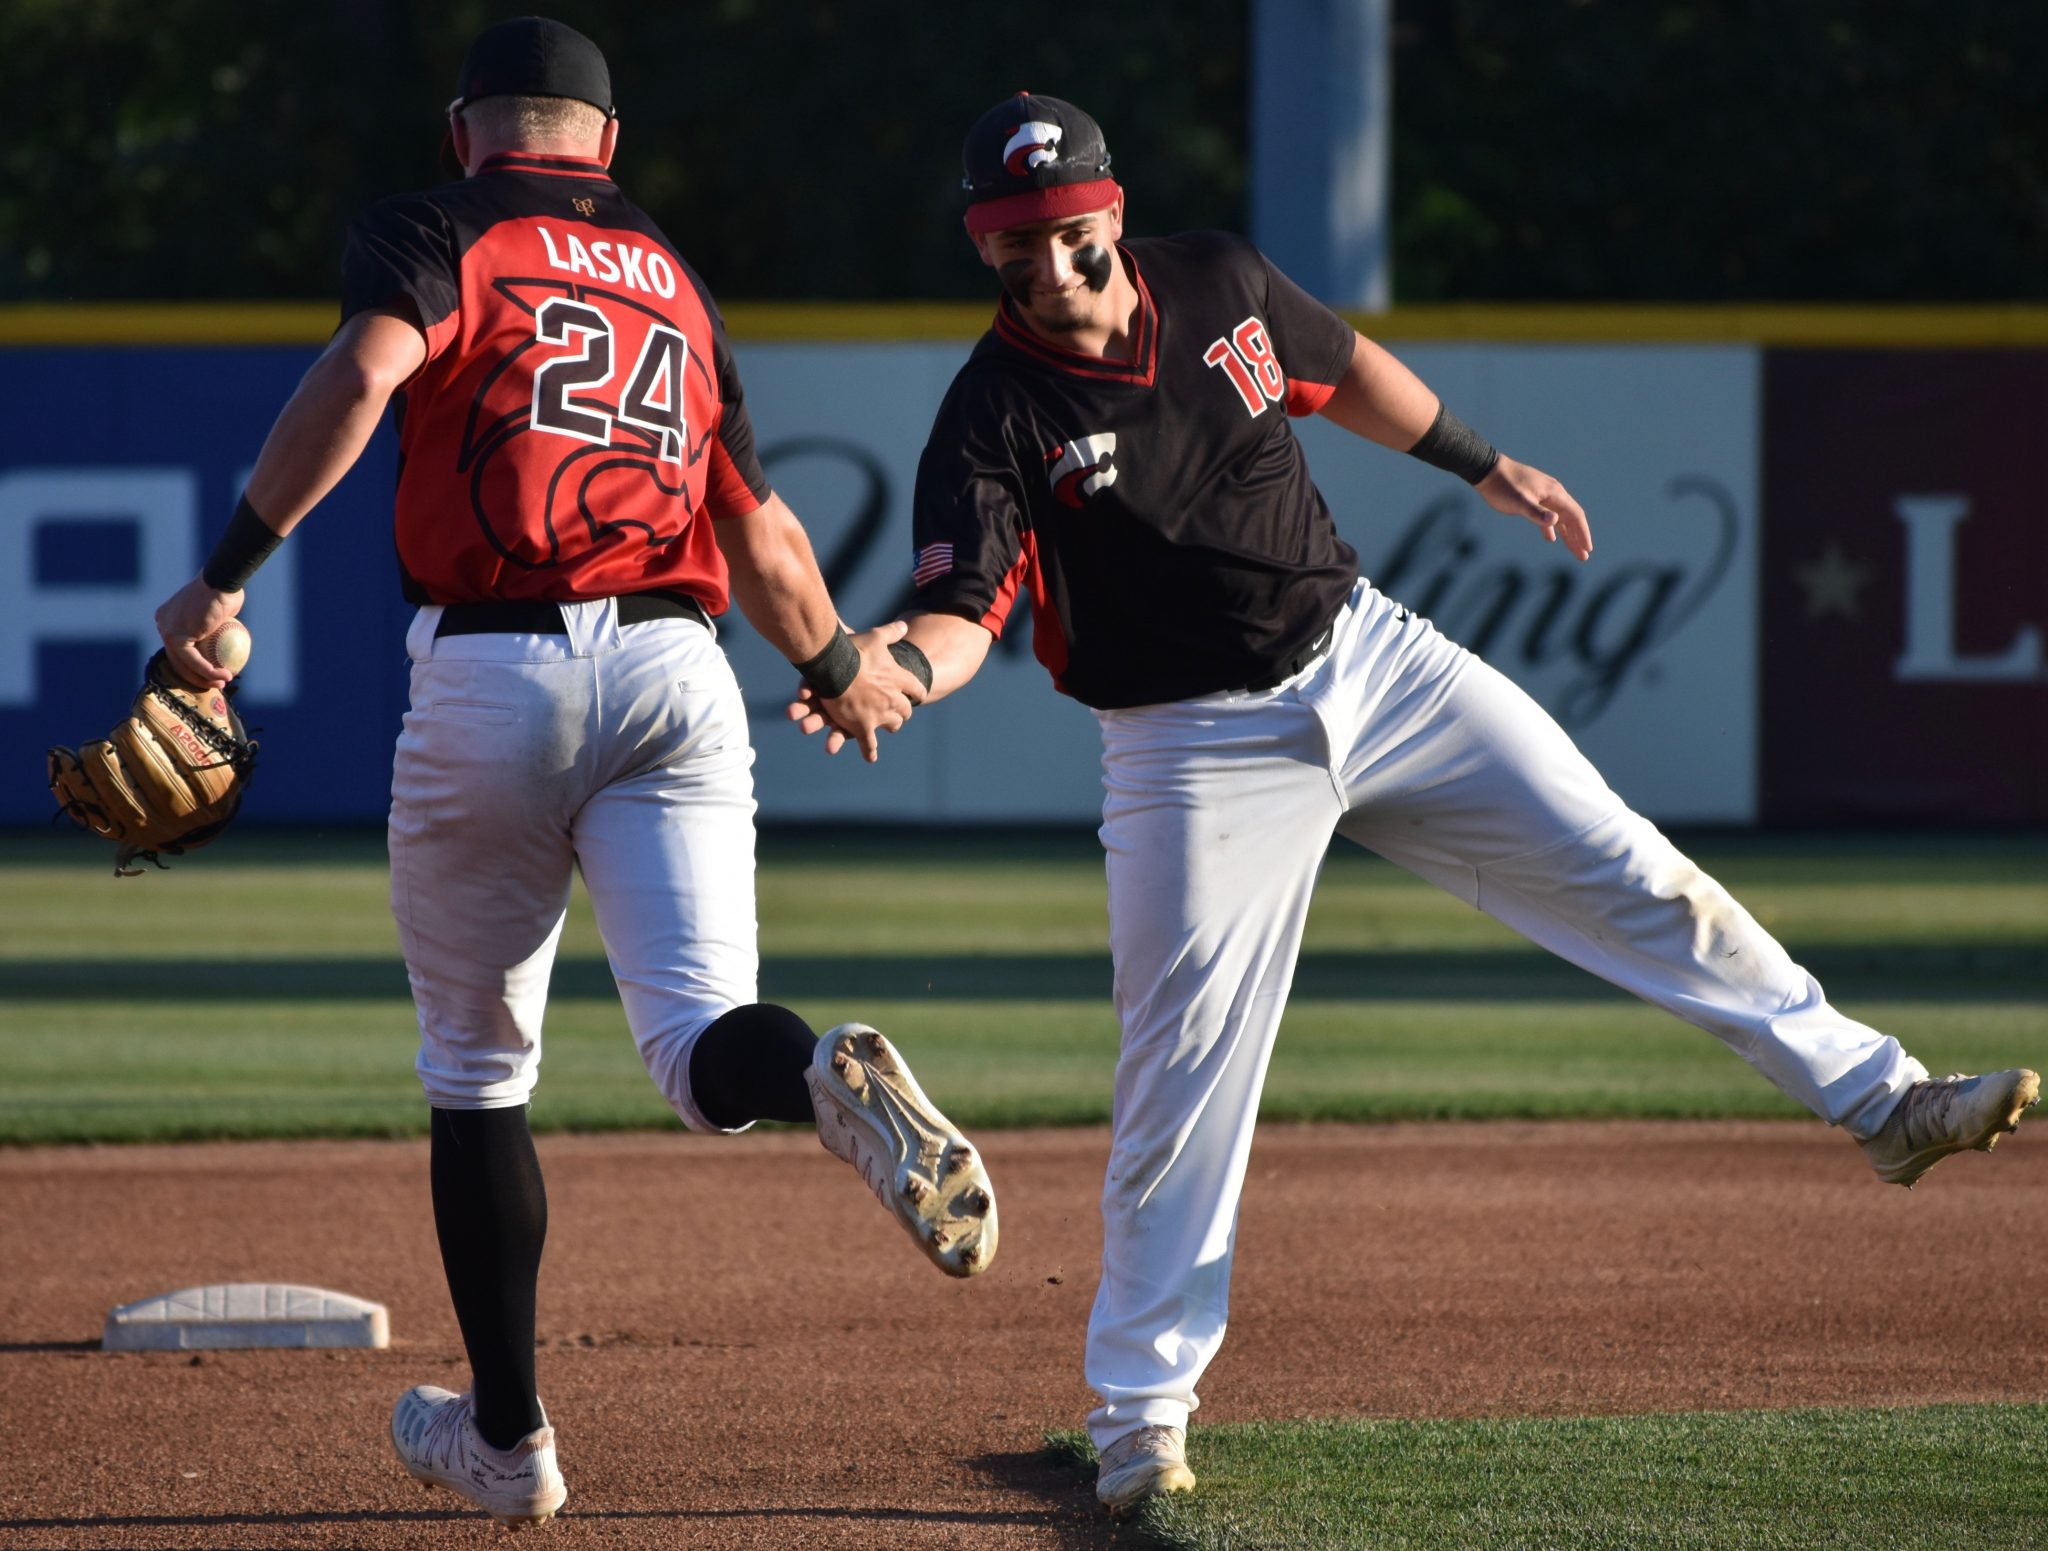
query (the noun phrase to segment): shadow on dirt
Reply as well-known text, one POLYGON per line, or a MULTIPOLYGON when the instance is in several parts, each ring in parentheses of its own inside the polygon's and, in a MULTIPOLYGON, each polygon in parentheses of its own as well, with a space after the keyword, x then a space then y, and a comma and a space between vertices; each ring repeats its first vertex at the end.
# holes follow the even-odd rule
POLYGON ((1060 1551, 1147 1551, 1160 1543, 1133 1526, 1115 1524, 1106 1515, 1092 1493, 1096 1462, 1084 1441, 1057 1440, 1037 1451, 987 1454, 967 1460, 969 1467, 1000 1487, 1040 1499, 1048 1505, 1043 1520, 1048 1538, 1043 1543, 1060 1551))

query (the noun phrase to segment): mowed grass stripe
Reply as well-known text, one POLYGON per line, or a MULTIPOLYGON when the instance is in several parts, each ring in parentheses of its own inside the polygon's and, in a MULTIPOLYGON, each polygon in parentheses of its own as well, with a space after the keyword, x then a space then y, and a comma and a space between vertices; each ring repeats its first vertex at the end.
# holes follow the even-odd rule
MULTIPOLYGON (((426 1115, 412 1076, 413 1021, 389 912, 382 836, 246 832, 140 879, 111 879, 106 845, 68 834, 0 836, 0 1140, 24 1142, 306 1134, 416 1134, 426 1115)), ((928 1088, 964 1125, 1023 1125, 1105 1121, 1116 1045, 1100 851, 1087 833, 906 835, 855 831, 764 837, 759 878, 763 995, 791 1003, 820 1027, 856 1017, 903 1042, 928 1088)), ((1718 1044, 1536 949, 1462 903, 1353 848, 1338 846, 1324 872, 1264 1108, 1271 1119, 1792 1115, 1795 1111, 1718 1044)), ((1824 978, 1843 1010, 1896 1033, 1939 1070, 2040 1063, 2048 1041, 2048 837, 1714 837, 1693 849, 1824 978)), ((581 887, 560 946, 535 1118, 543 1129, 629 1128, 673 1123, 639 1067, 581 887)))
MULTIPOLYGON (((428 1115, 411 1068, 416 1044, 411 1003, 395 997, 375 1000, 156 1001, 10 1001, 0 1005, 0 1142, 15 1144, 318 1135, 407 1136, 423 1133, 428 1115)), ((1633 1002, 1510 1004, 1424 1001, 1298 1004, 1290 1009, 1271 1067, 1261 1115, 1269 1121, 1549 1118, 1767 1118, 1802 1114, 1712 1038, 1633 1002)), ((1119 1035, 1107 1001, 796 1001, 795 1009, 820 1028, 855 1016, 883 1028, 911 1055, 921 1082, 954 1120, 973 1128, 1106 1123, 1119 1035)), ((557 998, 550 1007, 534 1121, 539 1131, 659 1128, 677 1124, 642 1069, 616 1000, 557 998)), ((2048 1038, 2048 1019, 2039 1003, 1879 1004, 1858 1010, 1896 1032, 1937 1069, 2038 1062, 2048 1038)))
MULTIPOLYGON (((81 834, 0 835, 0 964, 145 958, 397 957, 381 837, 352 831, 333 838, 254 830, 177 861, 173 870, 120 881, 108 876, 112 848, 81 834)), ((870 834, 856 830, 826 839, 764 836, 757 884, 763 951, 789 960, 862 955, 1107 956, 1107 916, 1101 855, 1091 836, 1057 832, 1041 837, 870 834)), ((1789 838, 1713 835, 1698 838, 1693 855, 1802 958, 1826 948, 1926 952, 1936 972, 1978 953, 2025 955, 2037 983, 2048 990, 2048 836, 1789 838)), ((1547 956, 1482 913, 1355 847, 1333 847, 1310 912, 1303 946, 1309 955, 1482 952, 1544 960, 1547 956)), ((600 954, 580 887, 562 948, 565 958, 600 954)))
MULTIPOLYGON (((1190 1444, 1199 1491, 1147 1506, 1129 1538, 1176 1551, 1503 1551, 1875 1551, 1998 1551, 2043 1545, 2048 1506, 2048 1406, 1937 1406, 1873 1410, 1823 1409, 1567 1419, 1458 1421, 1336 1421, 1196 1427, 1190 1444)), ((1081 1435, 1061 1434, 1053 1447, 1092 1480, 1092 1454, 1081 1435)))

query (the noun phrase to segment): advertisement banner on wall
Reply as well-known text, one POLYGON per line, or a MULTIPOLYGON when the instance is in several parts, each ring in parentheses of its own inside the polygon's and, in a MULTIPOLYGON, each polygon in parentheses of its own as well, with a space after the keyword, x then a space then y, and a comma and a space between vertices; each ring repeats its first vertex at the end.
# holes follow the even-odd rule
MULTIPOLYGON (((54 808, 44 781, 44 748, 104 736, 134 695, 143 663, 158 644, 152 610, 194 574, 226 523, 269 426, 315 355, 307 348, 8 350, 0 396, 11 431, 0 457, 0 749, 0 823, 46 820, 54 808)), ((237 704, 263 745, 244 812, 256 822, 376 819, 387 809, 392 752, 407 688, 403 633, 411 612, 399 594, 390 519, 397 442, 381 431, 352 472, 265 566, 243 609, 255 646, 237 704)))
POLYGON ((1770 514, 1764 556, 1763 817, 1783 823, 1902 822, 2040 824, 2048 818, 2048 533, 2024 448, 2038 446, 2048 399, 2048 351, 1778 351, 1766 368, 1765 493, 1770 514))
MULTIPOLYGON (((1402 352, 1468 421, 1572 487, 1592 516, 1597 552, 1583 568, 1521 521, 1495 515, 1457 480, 1314 419, 1296 422, 1317 480, 1367 576, 1517 679, 1561 720, 1628 800, 1659 819, 1740 823, 1754 817, 1758 354, 1745 347, 1444 347, 1402 352)), ((0 770, 0 822, 46 817, 41 749, 100 735, 124 706, 154 637, 150 610, 194 570, 224 523, 268 426, 313 352, 279 348, 12 350, 5 393, 12 436, 0 474, 0 732, 10 756, 0 770)), ((257 645, 240 703, 265 745, 246 813, 251 821, 373 820, 382 814, 405 689, 404 624, 389 531, 395 443, 385 430, 358 467, 267 566, 246 606, 257 645)), ((1099 742, 1092 714, 1051 690, 1020 613, 973 687, 916 718, 873 768, 798 738, 783 721, 792 673, 734 614, 722 631, 754 713, 758 791, 765 818, 940 822, 1093 821, 1100 811, 1099 742)), ((968 346, 952 344, 743 345, 738 354, 769 477, 804 519, 846 617, 857 625, 892 616, 908 599, 911 487, 932 414, 968 346)))
MULTIPOLYGON (((1292 422, 1339 528, 1376 584, 1516 679, 1557 716, 1631 804, 1666 821, 1744 823, 1754 818, 1758 353, 1745 347, 1586 347, 1441 346, 1404 348, 1403 356, 1458 412, 1510 451, 1562 478, 1590 512, 1596 555, 1583 567, 1521 520, 1495 515, 1460 481, 1312 417, 1292 422)), ((908 598, 910 492, 932 411, 966 351, 962 347, 778 345, 742 350, 750 403, 778 487, 805 518, 849 620, 886 618, 908 598)), ((915 720, 872 771, 847 772, 839 787, 820 786, 808 760, 775 760, 767 733, 756 775, 765 812, 792 815, 808 804, 879 817, 1092 819, 1100 812, 1099 737, 1091 714, 1055 693, 1015 621, 973 685, 915 720)), ((788 674, 759 641, 739 640, 731 647, 744 684, 780 696, 788 674)))

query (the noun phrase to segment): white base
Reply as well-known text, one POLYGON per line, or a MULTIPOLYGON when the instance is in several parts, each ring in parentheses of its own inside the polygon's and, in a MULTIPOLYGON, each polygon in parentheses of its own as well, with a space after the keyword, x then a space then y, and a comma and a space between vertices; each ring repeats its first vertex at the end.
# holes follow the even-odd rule
POLYGON ((200 1286, 162 1294, 113 1309, 105 1320, 103 1350, 212 1350, 241 1348, 388 1347, 389 1317, 384 1305, 322 1288, 285 1284, 236 1283, 200 1286))

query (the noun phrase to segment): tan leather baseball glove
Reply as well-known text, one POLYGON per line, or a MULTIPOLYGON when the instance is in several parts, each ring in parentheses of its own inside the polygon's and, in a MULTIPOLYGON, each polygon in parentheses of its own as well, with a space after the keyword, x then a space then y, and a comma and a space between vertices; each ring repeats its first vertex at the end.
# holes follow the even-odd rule
POLYGON ((53 747, 48 752, 48 783, 62 810, 87 829, 117 842, 116 875, 135 876, 142 870, 129 864, 144 859, 160 867, 159 853, 180 854, 212 841, 236 815, 258 751, 231 703, 232 689, 196 688, 174 673, 160 649, 148 662, 143 685, 124 720, 108 736, 79 748, 53 747))

